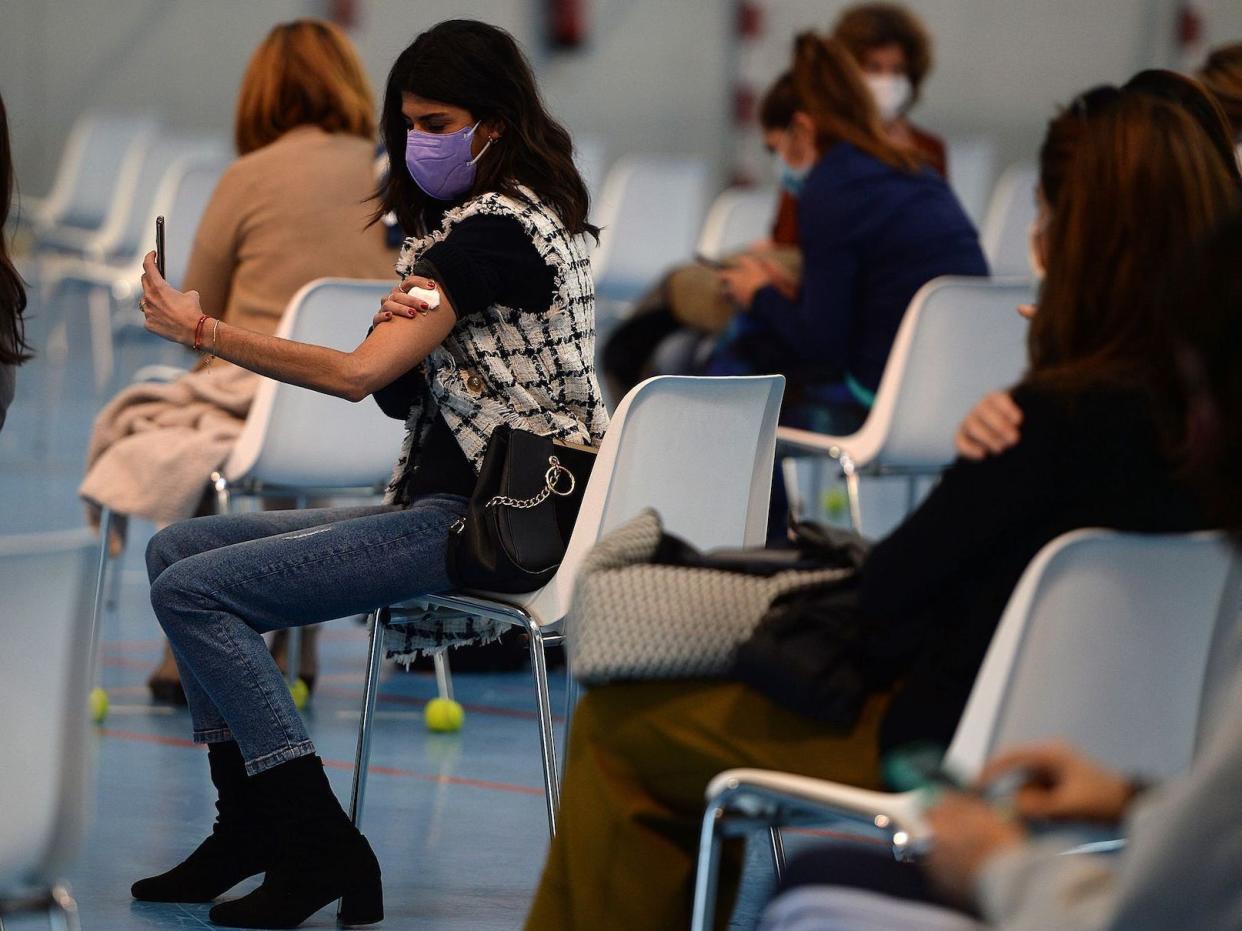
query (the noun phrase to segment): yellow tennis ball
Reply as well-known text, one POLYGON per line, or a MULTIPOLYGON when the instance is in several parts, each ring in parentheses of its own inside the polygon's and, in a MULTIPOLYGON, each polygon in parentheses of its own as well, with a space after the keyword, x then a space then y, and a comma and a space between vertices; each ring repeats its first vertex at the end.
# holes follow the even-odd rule
POLYGON ((296 708, 300 711, 306 707, 310 696, 310 692, 306 682, 303 679, 299 678, 290 685, 290 692, 296 708))
POLYGON ((424 711, 425 724, 431 732, 448 733, 459 731, 463 725, 465 713, 462 705, 453 700, 438 697, 429 701, 426 705, 424 711))
POLYGON ((823 504, 826 511, 831 518, 836 519, 843 517, 846 513, 848 505, 848 498, 843 488, 832 488, 824 493, 823 504))
POLYGON ((106 717, 108 710, 108 699, 106 691, 101 688, 97 687, 90 690, 88 705, 91 719, 96 723, 101 723, 106 717))

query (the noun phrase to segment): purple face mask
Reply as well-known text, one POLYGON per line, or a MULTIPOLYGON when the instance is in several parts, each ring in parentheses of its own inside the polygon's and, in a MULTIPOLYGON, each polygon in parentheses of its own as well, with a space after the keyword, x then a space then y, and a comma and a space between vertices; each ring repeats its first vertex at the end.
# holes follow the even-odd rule
POLYGON ((471 158, 471 140, 479 124, 451 133, 439 134, 408 130, 405 158, 407 168, 413 180, 426 195, 439 200, 453 200, 470 190, 475 180, 477 161, 492 143, 490 139, 476 158, 471 158))

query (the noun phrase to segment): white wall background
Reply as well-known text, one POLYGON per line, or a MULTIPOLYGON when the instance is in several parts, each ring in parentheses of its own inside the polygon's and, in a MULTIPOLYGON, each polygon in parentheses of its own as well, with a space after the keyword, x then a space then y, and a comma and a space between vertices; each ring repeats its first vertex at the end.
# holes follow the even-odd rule
MULTIPOLYGON (((88 107, 155 109, 174 126, 229 134, 237 85, 252 48, 274 22, 321 11, 319 0, 0 0, 0 90, 8 106, 20 189, 34 195, 47 191, 61 146, 75 117, 88 107)), ((585 0, 592 35, 585 50, 552 54, 541 45, 543 0, 358 0, 360 21, 353 34, 379 93, 390 62, 418 31, 449 16, 476 16, 510 29, 532 54, 550 105, 573 131, 601 137, 611 158, 630 150, 700 151, 726 166, 731 148, 731 76, 736 69, 735 0, 585 0)), ((931 129, 951 134, 989 133, 1000 138, 1005 160, 1030 156, 1053 106, 1094 82, 1121 80, 1140 67, 1173 63, 1171 0, 908 0, 935 32, 938 62, 916 116, 931 129)), ((775 75, 794 31, 828 27, 845 0, 772 0, 762 47, 775 75)), ((1211 43, 1242 37, 1242 1, 1200 0, 1211 43)))

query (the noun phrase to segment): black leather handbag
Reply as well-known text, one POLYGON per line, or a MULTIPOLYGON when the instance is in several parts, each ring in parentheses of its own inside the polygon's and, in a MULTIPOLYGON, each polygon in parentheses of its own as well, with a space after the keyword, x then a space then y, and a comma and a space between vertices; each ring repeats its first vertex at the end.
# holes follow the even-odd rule
POLYGON ((496 427, 489 440, 477 482, 466 515, 453 524, 447 547, 447 566, 450 577, 458 588, 507 593, 524 593, 539 589, 553 578, 562 560, 598 450, 590 447, 570 445, 528 431, 503 425, 496 427))

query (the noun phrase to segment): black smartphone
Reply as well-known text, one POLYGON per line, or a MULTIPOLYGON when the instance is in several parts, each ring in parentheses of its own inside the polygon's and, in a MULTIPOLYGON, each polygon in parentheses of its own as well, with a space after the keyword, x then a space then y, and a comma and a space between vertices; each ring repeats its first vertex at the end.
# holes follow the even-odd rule
POLYGON ((156 250, 156 261, 157 269, 161 277, 165 276, 165 217, 161 215, 156 217, 155 224, 156 250))

